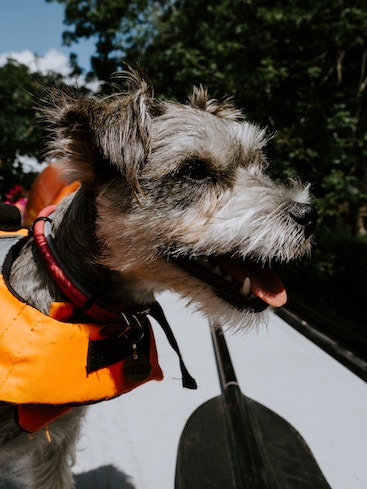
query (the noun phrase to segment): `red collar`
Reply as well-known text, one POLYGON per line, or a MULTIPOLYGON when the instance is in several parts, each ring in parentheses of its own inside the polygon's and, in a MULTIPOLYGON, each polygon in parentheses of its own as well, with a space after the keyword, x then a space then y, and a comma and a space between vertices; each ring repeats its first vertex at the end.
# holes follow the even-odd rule
POLYGON ((100 303, 81 285, 73 278, 71 273, 57 251, 50 232, 52 220, 50 216, 56 211, 56 205, 51 205, 41 211, 34 223, 32 229, 36 244, 41 257, 52 279, 62 292, 75 307, 79 311, 89 318, 99 323, 106 323, 119 325, 121 327, 125 326, 127 330, 140 328, 142 321, 149 312, 150 306, 144 305, 139 308, 126 310, 122 308, 118 313, 114 311, 106 305, 100 303))

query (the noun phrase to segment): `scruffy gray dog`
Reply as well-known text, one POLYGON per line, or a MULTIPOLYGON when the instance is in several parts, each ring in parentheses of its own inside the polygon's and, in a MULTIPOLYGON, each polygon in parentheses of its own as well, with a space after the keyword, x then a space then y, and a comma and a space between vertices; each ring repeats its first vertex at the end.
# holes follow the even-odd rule
MULTIPOLYGON (((67 163, 70 178, 82 181, 80 189, 61 203, 55 213, 52 223, 53 242, 74 278, 102 303, 130 308, 152 303, 157 292, 169 289, 178 293, 208 317, 224 325, 239 329, 251 326, 263 319, 268 306, 281 306, 286 298, 282 284, 271 268, 274 262, 287 262, 309 253, 311 236, 315 223, 315 211, 310 202, 309 188, 296 181, 280 184, 273 182, 265 173, 267 162, 263 152, 267 139, 265 131, 246 121, 229 99, 222 102, 209 99, 203 87, 194 89, 187 105, 155 99, 148 81, 139 73, 131 70, 120 75, 130 86, 129 91, 105 97, 55 94, 53 106, 45 109, 53 132, 51 157, 67 163)), ((49 424, 50 442, 42 430, 29 436, 13 422, 13 408, 3 403, 0 409, 0 461, 4 466, 20 459, 26 475, 26 487, 34 489, 69 489, 75 486, 70 468, 84 408, 76 408, 49 424)), ((47 315, 52 302, 64 300, 64 295, 54 283, 40 258, 34 240, 30 239, 12 265, 10 279, 12 288, 31 305, 47 315)))

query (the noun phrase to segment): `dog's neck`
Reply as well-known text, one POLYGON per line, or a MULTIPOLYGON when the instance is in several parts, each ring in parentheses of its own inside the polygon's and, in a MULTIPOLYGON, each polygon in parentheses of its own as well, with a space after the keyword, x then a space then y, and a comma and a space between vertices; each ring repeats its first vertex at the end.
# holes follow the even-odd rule
MULTIPOLYGON (((82 188, 73 196, 66 199, 58 208, 55 213, 52 226, 55 244, 60 255, 77 282, 82 285, 95 297, 102 302, 121 307, 129 308, 143 305, 137 303, 130 289, 131 285, 117 272, 109 269, 101 264, 102 248, 96 236, 96 211, 95 196, 93 192, 82 188)), ((43 262, 33 238, 14 263, 11 271, 10 282, 15 291, 29 303, 46 314, 52 302, 65 300, 65 297, 56 283, 50 276, 43 262)), ((151 302, 154 297, 150 296, 145 302, 151 302)))

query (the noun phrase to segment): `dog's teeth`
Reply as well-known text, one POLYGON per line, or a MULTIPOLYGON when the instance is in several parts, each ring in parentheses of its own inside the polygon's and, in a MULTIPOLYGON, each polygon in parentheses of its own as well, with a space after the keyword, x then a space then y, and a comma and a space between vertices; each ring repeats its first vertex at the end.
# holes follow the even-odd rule
POLYGON ((241 291, 244 296, 247 297, 250 295, 251 291, 251 281, 249 277, 246 277, 241 288, 241 291))
POLYGON ((222 276, 223 276, 221 269, 219 266, 216 266, 216 267, 212 269, 212 272, 217 275, 222 276))
POLYGON ((206 257, 201 256, 197 258, 197 262, 202 266, 206 268, 211 273, 221 278, 226 281, 231 283, 235 282, 235 281, 231 275, 226 271, 220 267, 214 259, 206 257))
POLYGON ((209 266, 208 259, 204 257, 199 257, 197 260, 199 264, 200 264, 208 268, 209 266))

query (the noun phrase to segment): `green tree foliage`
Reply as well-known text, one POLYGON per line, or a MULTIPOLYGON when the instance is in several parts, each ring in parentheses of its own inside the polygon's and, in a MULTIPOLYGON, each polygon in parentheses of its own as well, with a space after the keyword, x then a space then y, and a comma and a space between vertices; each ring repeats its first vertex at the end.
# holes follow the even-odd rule
POLYGON ((214 96, 233 95, 238 103, 244 107, 249 118, 259 121, 277 134, 272 143, 271 154, 278 177, 299 174, 313 185, 316 196, 320 199, 320 217, 324 225, 334 225, 341 220, 353 235, 366 233, 363 217, 367 196, 365 173, 367 130, 366 98, 367 72, 367 10, 362 0, 329 2, 302 0, 275 1, 269 0, 174 1, 80 0, 46 0, 64 3, 66 24, 75 28, 64 33, 64 42, 71 44, 82 37, 96 37, 96 55, 93 59, 93 69, 99 78, 107 80, 112 72, 122 68, 122 61, 132 62, 139 59, 150 75, 158 92, 181 99, 185 98, 189 85, 203 82, 214 96))
POLYGON ((45 87, 52 85, 62 85, 62 76, 55 74, 43 75, 39 73, 31 73, 27 67, 13 60, 9 60, 6 64, 0 67, 0 104, 1 108, 0 115, 0 198, 4 199, 6 193, 16 185, 21 185, 28 190, 36 174, 24 173, 18 155, 34 157, 41 162, 45 140, 41 124, 37 120, 38 113, 35 107, 37 97, 46 96, 45 87))

